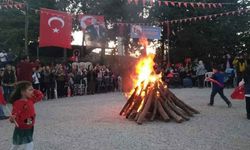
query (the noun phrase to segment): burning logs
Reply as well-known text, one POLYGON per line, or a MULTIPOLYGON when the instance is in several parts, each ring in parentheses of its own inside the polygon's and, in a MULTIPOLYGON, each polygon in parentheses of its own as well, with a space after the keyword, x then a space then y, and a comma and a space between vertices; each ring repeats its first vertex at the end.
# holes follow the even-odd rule
POLYGON ((120 113, 120 115, 124 116, 128 119, 136 121, 138 124, 142 124, 144 120, 150 120, 152 121, 156 119, 161 119, 167 122, 171 120, 171 119, 177 122, 178 123, 189 120, 193 115, 194 114, 198 114, 199 112, 193 108, 189 106, 176 97, 167 87, 164 87, 163 83, 160 81, 157 81, 153 82, 149 82, 149 83, 145 85, 143 81, 140 86, 137 86, 134 90, 132 94, 129 98, 127 102, 122 109, 120 113))

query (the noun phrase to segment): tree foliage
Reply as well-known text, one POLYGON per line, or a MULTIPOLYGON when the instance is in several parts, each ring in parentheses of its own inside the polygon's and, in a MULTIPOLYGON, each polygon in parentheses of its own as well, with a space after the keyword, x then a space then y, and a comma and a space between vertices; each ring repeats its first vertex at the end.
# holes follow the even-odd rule
MULTIPOLYGON (((143 7, 141 0, 138 5, 132 4, 128 4, 126 0, 34 0, 28 0, 28 3, 31 9, 29 11, 29 18, 30 22, 29 27, 29 41, 37 41, 39 34, 39 13, 35 13, 34 9, 38 9, 42 7, 66 11, 76 15, 83 13, 83 14, 96 15, 104 15, 105 17, 108 28, 108 40, 115 40, 117 35, 117 27, 112 23, 117 22, 142 23, 149 23, 158 24, 163 21, 198 16, 207 15, 237 10, 237 9, 250 8, 250 2, 242 0, 210 0, 206 2, 220 2, 235 3, 235 5, 226 5, 221 8, 201 9, 203 8, 181 8, 161 5, 163 6, 158 6, 158 3, 152 7, 148 5, 143 7)), ((201 58, 206 57, 209 55, 223 55, 226 53, 230 53, 234 54, 240 51, 246 51, 250 46, 250 27, 249 23, 250 17, 250 13, 241 15, 217 17, 212 20, 205 20, 187 23, 174 24, 170 26, 171 31, 170 38, 171 55, 174 60, 179 61, 183 60, 184 57, 196 57, 201 58)), ((2 9, 0 12, 0 49, 6 49, 21 50, 24 46, 24 16, 23 11, 12 9, 2 9)), ((127 47, 129 43, 129 28, 125 34, 126 40, 127 47)), ((79 24, 76 19, 74 22, 74 30, 79 30, 79 24)), ((163 30, 162 42, 165 42, 167 30, 163 30)), ((197 0, 192 0, 192 2, 200 2, 197 0)))

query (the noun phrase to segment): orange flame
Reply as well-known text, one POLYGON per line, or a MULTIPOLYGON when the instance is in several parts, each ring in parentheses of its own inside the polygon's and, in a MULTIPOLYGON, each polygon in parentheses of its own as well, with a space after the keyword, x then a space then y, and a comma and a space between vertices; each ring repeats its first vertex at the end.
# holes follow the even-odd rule
POLYGON ((154 63, 153 58, 154 60, 154 55, 149 55, 142 58, 140 59, 136 66, 135 72, 136 76, 137 77, 133 78, 133 90, 129 93, 131 94, 133 93, 135 88, 138 87, 138 89, 136 95, 138 96, 140 95, 142 99, 142 101, 137 111, 140 112, 144 104, 145 100, 145 90, 148 84, 152 83, 156 81, 160 81, 161 79, 161 74, 156 74, 155 70, 154 69, 154 63), (139 94, 142 93, 141 95, 139 94))

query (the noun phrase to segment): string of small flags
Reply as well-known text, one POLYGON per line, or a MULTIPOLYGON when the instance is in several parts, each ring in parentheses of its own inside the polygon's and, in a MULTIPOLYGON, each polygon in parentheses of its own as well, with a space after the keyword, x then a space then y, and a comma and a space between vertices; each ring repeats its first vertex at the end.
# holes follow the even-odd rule
POLYGON ((174 24, 181 23, 185 23, 190 22, 190 23, 194 21, 205 20, 209 19, 210 20, 214 19, 218 17, 233 15, 240 15, 250 12, 250 9, 240 9, 242 10, 230 11, 222 13, 208 15, 200 16, 193 17, 180 19, 172 20, 163 21, 156 24, 154 23, 123 23, 121 22, 117 23, 113 23, 114 25, 123 26, 135 25, 150 26, 159 25, 163 25, 167 23, 174 24))
POLYGON ((24 3, 16 2, 11 0, 7 0, 9 1, 6 1, 2 3, 0 3, 0 9, 20 9, 25 8, 25 4, 24 3))
POLYGON ((220 8, 224 6, 222 5, 235 5, 235 3, 213 3, 197 2, 185 2, 171 1, 149 0, 128 0, 128 4, 136 4, 134 5, 142 4, 143 6, 148 5, 153 6, 157 4, 159 5, 157 6, 166 6, 179 7, 179 8, 183 7, 188 8, 188 7, 197 8, 220 8), (139 3, 140 2, 142 3, 139 3))

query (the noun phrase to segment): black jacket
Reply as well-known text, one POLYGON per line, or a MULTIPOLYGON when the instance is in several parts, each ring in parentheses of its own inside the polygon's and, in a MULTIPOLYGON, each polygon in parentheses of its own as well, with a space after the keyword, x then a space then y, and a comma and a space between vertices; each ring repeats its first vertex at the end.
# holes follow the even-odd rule
POLYGON ((245 86, 245 94, 250 94, 250 66, 248 66, 246 72, 244 76, 245 86))
POLYGON ((3 76, 2 83, 5 84, 14 84, 15 82, 16 76, 15 78, 15 73, 13 71, 7 72, 9 71, 5 71, 3 76))

